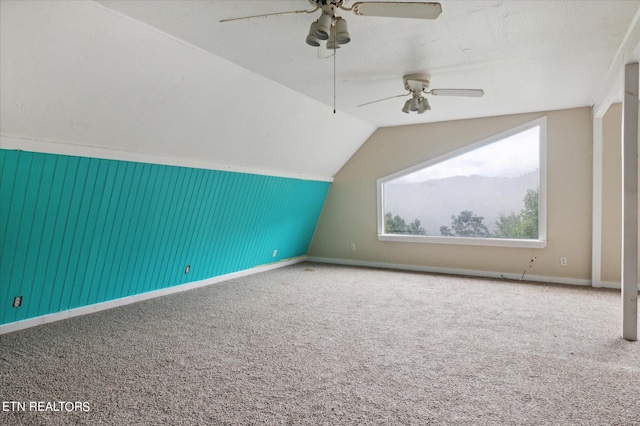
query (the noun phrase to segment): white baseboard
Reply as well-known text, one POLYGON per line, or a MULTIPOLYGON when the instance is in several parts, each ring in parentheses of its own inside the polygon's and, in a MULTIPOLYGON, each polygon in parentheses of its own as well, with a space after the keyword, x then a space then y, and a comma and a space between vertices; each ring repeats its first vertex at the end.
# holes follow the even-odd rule
POLYGON ((97 312, 146 300, 207 286, 237 278, 251 275, 306 261, 306 256, 292 258, 294 259, 285 260, 211 278, 166 288, 143 293, 63 311, 27 319, 6 324, 0 325, 0 335, 70 318, 97 312))
MULTIPOLYGON (((296 258, 260 266, 249 269, 189 283, 94 304, 5 324, 0 326, 0 335, 70 318, 80 316, 150 299, 206 286, 295 264, 306 261, 320 263, 411 271, 437 273, 455 275, 514 280, 520 280, 521 275, 477 270, 447 268, 377 262, 331 258, 303 256, 296 258)), ((525 275, 525 280, 531 281, 586 286, 591 286, 591 280, 531 275, 525 275)), ((620 282, 600 282, 600 288, 620 289, 620 282)))
MULTIPOLYGON (((377 262, 329 258, 308 256, 305 260, 312 262, 354 266, 359 266, 377 268, 424 272, 477 277, 516 280, 520 280, 522 274, 505 273, 465 269, 444 268, 419 265, 413 265, 377 262)), ((583 286, 591 286, 591 280, 560 277, 554 277, 526 274, 524 278, 527 281, 564 284, 583 286)), ((617 287, 613 286, 607 288, 621 288, 618 282, 617 287)), ((614 285, 617 283, 606 283, 614 285)))

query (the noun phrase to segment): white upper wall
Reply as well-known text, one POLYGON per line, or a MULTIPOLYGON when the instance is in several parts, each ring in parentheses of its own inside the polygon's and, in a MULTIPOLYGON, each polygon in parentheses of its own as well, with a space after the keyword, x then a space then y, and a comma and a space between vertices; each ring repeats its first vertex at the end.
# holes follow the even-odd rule
POLYGON ((132 153, 134 159, 164 158, 177 164, 197 164, 203 167, 248 169, 266 173, 329 180, 375 130, 373 125, 343 113, 333 111, 323 104, 229 62, 92 2, 76 1, 2 1, 0 43, 0 119, 1 147, 61 152, 75 153, 73 146, 79 146, 78 153, 90 153, 90 147, 100 156, 107 151, 132 153))

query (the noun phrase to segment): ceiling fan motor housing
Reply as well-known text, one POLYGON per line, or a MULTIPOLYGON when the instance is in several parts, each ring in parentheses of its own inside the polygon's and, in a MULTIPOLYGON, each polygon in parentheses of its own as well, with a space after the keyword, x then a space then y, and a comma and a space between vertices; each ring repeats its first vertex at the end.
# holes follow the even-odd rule
POLYGON ((309 3, 319 8, 324 8, 325 6, 329 6, 334 8, 338 8, 342 5, 343 1, 344 0, 309 0, 309 3))
POLYGON ((419 92, 426 91, 430 84, 430 75, 426 73, 414 73, 403 76, 404 85, 405 89, 412 92, 419 92))

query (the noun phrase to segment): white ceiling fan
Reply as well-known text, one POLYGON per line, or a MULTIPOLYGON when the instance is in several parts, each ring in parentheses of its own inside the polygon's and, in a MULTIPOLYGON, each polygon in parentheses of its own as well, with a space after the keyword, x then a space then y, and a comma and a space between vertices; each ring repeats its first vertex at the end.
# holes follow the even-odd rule
POLYGON ((393 96, 365 103, 357 106, 360 107, 390 99, 407 96, 411 95, 411 99, 407 99, 401 111, 406 113, 415 112, 421 114, 431 109, 428 100, 422 95, 425 94, 439 96, 483 97, 484 93, 483 89, 436 89, 428 90, 430 83, 430 75, 426 73, 414 73, 403 76, 404 87, 409 93, 393 96))
POLYGON ((349 0, 308 0, 311 5, 316 7, 312 10, 297 10, 225 19, 219 22, 226 22, 245 19, 278 15, 290 14, 313 13, 321 9, 321 16, 311 24, 306 40, 308 45, 319 48, 318 58, 325 58, 333 54, 327 54, 325 49, 335 52, 341 45, 349 43, 351 39, 345 19, 337 15, 338 10, 350 11, 359 16, 367 16, 401 18, 422 19, 436 19, 442 12, 441 4, 433 2, 356 2, 349 8, 345 7, 349 0))
MULTIPOLYGON (((318 47, 318 58, 327 58, 333 56, 334 60, 334 113, 336 112, 335 101, 336 96, 335 83, 335 51, 342 45, 349 43, 351 39, 345 19, 337 15, 338 10, 350 11, 357 15, 362 16, 420 19, 432 20, 437 18, 442 12, 441 4, 436 2, 355 2, 350 8, 344 7, 350 0, 307 0, 315 8, 311 10, 296 10, 224 19, 219 22, 227 22, 255 18, 289 14, 313 13, 320 10, 320 16, 316 21, 312 22, 306 39, 307 44, 314 47, 318 47)), ((429 85, 429 79, 427 75, 425 87, 424 82, 420 83, 420 90, 416 92, 408 87, 405 78, 405 86, 411 93, 415 93, 414 100, 406 102, 410 109, 423 113, 425 106, 429 109, 428 102, 419 94, 429 85)), ((432 94, 447 94, 445 93, 436 93, 432 90, 432 94)), ((457 94, 462 97, 466 94, 457 94)))

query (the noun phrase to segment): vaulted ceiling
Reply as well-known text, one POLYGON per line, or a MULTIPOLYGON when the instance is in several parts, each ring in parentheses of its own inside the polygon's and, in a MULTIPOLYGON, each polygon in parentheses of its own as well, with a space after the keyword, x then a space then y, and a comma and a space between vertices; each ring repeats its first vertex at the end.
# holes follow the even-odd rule
MULTIPOLYGON (((304 177, 331 178, 377 127, 403 125, 592 105, 598 100, 612 63, 629 33, 637 24, 640 1, 442 1, 442 14, 434 21, 357 16, 345 10, 338 13, 348 21, 351 39, 334 57, 319 59, 317 50, 304 43, 310 24, 320 12, 280 15, 227 22, 222 19, 314 8, 305 0, 277 1, 175 1, 171 0, 29 1, 1 0, 0 123, 4 146, 10 140, 39 141, 52 146, 74 145, 193 161, 206 167, 239 166, 304 177), (483 98, 430 97, 432 110, 420 115, 401 113, 404 97, 358 107, 362 103, 406 93, 401 77, 413 71, 431 73, 431 88, 472 88, 486 91, 483 98)), ((636 48, 626 59, 639 59, 636 48)))

